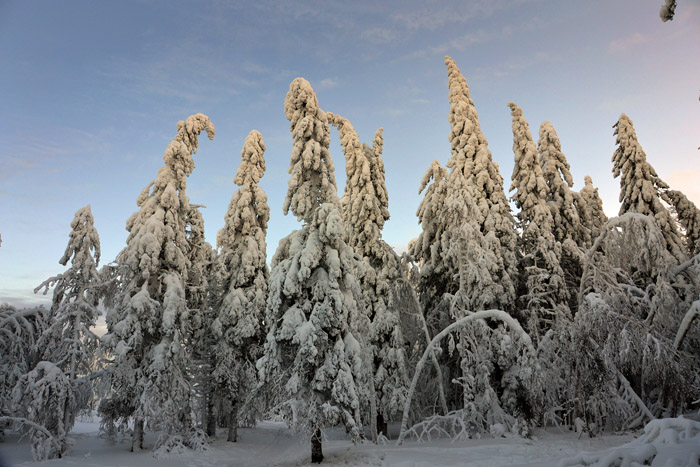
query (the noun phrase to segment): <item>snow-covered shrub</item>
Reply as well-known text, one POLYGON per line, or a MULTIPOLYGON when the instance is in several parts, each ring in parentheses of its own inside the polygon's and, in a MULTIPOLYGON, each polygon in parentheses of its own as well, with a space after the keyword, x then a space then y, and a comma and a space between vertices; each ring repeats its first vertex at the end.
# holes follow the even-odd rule
POLYGON ((19 379, 13 391, 13 402, 19 409, 21 416, 33 423, 24 425, 30 433, 32 442, 32 454, 35 460, 43 460, 58 457, 62 457, 68 446, 66 437, 74 422, 75 402, 70 381, 59 367, 48 361, 40 361, 32 370, 19 379))
POLYGON ((565 459, 560 462, 559 467, 572 466, 586 466, 593 465, 603 467, 654 465, 677 466, 686 466, 697 465, 700 461, 700 422, 680 417, 678 418, 667 418, 652 420, 645 425, 643 434, 636 439, 620 446, 594 453, 583 453, 571 458, 565 459))
MULTIPOLYGON (((6 417, 21 416, 21 408, 13 402, 13 391, 18 381, 26 374, 33 369, 41 359, 42 351, 36 344, 49 323, 49 311, 43 307, 29 308, 18 310, 6 303, 0 303, 0 417, 6 417)), ((4 436, 4 427, 13 420, 0 421, 0 441, 4 436)))

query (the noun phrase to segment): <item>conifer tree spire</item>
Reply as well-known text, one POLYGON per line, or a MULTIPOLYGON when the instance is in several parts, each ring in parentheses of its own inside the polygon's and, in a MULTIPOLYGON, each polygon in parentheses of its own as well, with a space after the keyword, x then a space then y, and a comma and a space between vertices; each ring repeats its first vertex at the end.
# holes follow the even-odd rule
POLYGON ((668 185, 660 179, 654 169, 646 160, 646 155, 639 142, 632 122, 624 112, 614 126, 617 146, 612 158, 614 178, 620 176, 621 191, 619 199, 621 203, 620 215, 629 212, 635 212, 653 217, 656 223, 662 232, 669 252, 679 261, 683 261, 685 257, 684 249, 681 238, 676 228, 673 218, 661 202, 662 196, 670 205, 670 199, 665 195, 668 185))
POLYGON ((354 251, 343 239, 343 219, 337 195, 333 165, 329 149, 329 128, 326 115, 318 106, 317 98, 307 80, 298 77, 292 82, 285 104, 285 113, 290 121, 294 147, 291 154, 289 191, 284 205, 285 214, 290 208, 297 218, 305 221, 303 227, 282 240, 272 261, 265 321, 269 325, 263 356, 257 363, 260 377, 283 415, 295 429, 306 431, 311 437, 313 463, 322 461, 322 428, 343 424, 353 440, 358 440, 362 433, 360 407, 363 369, 363 350, 360 344, 361 337, 353 335, 354 323, 362 319, 358 303, 362 301, 361 292, 355 273, 361 269, 354 251))
MULTIPOLYGON (((580 196, 582 200, 583 211, 583 215, 580 215, 581 220, 587 225, 591 233, 591 244, 600 234, 603 225, 607 222, 608 218, 604 212, 602 202, 598 192, 598 188, 593 186, 592 178, 586 174, 584 181, 584 187, 581 189, 580 196)), ((589 243, 588 247, 592 246, 589 243)))
POLYGON ((266 262, 266 234, 270 211, 267 202, 267 196, 258 184, 265 171, 264 151, 265 147, 262 136, 257 130, 252 130, 246 138, 241 154, 241 162, 233 182, 241 187, 232 196, 225 218, 225 226, 217 233, 217 245, 220 251, 217 259, 216 278, 223 295, 217 300, 212 331, 216 337, 214 377, 225 399, 229 401, 232 408, 228 418, 229 441, 236 441, 238 423, 236 406, 254 386, 256 379, 255 361, 261 356, 264 330, 263 326, 267 296, 268 269, 266 262))
POLYGON ((120 285, 110 292, 106 300, 108 333, 102 339, 114 355, 115 361, 110 371, 115 405, 129 410, 116 416, 135 417, 132 450, 142 449, 144 423, 151 428, 164 430, 157 447, 166 450, 176 449, 183 441, 182 435, 192 447, 201 447, 190 413, 191 390, 187 377, 187 367, 190 363, 192 349, 186 344, 193 334, 191 310, 188 306, 185 290, 191 266, 192 246, 189 242, 188 225, 197 225, 186 192, 186 178, 194 168, 193 155, 198 146, 198 135, 204 130, 212 140, 216 129, 204 114, 195 114, 177 124, 177 133, 166 149, 163 157, 165 164, 158 172, 156 179, 143 189, 137 200, 138 210, 127 220, 126 227, 129 232, 126 246, 116 257, 116 272, 120 285))
MULTIPOLYGON (((50 288, 54 288, 52 304, 49 314, 49 326, 42 333, 36 345, 42 360, 32 374, 38 377, 56 375, 55 381, 33 382, 33 384, 59 385, 50 389, 43 396, 49 397, 49 392, 62 393, 66 402, 50 409, 53 414, 43 413, 30 414, 36 420, 47 417, 54 419, 46 426, 55 436, 60 448, 54 454, 60 455, 66 447, 66 436, 71 430, 79 411, 87 408, 91 389, 81 378, 91 372, 90 364, 99 346, 99 339, 92 330, 100 313, 98 307, 100 297, 97 288, 101 283, 97 268, 100 257, 100 240, 94 225, 94 219, 89 205, 78 210, 72 222, 67 247, 59 263, 66 266, 70 260, 70 268, 63 273, 48 279, 35 289, 35 293, 44 288, 44 295, 50 288)), ((38 407, 51 401, 29 400, 37 396, 36 388, 27 387, 28 393, 24 395, 28 404, 38 407)))
POLYGON ((526 293, 521 297, 522 307, 527 310, 530 330, 541 334, 551 327, 551 323, 557 316, 568 315, 567 301, 569 297, 559 259, 562 253, 562 247, 553 234, 554 224, 551 212, 546 200, 547 192, 547 184, 537 157, 536 147, 522 110, 512 102, 508 104, 511 109, 513 125, 513 148, 515 159, 511 189, 517 191, 513 198, 520 211, 518 215, 522 232, 520 248, 523 253, 520 268, 525 278, 526 293))
POLYGON ((382 145, 381 128, 375 135, 374 149, 360 143, 359 137, 350 121, 338 115, 328 112, 327 116, 330 123, 337 127, 340 135, 340 143, 344 151, 346 162, 346 174, 347 180, 341 203, 345 228, 345 239, 351 247, 365 256, 374 255, 378 257, 382 255, 379 241, 384 223, 389 217, 387 192, 384 182, 384 167, 381 158, 382 145))
POLYGON ((465 182, 471 185, 475 202, 478 209, 474 214, 481 225, 481 233, 485 236, 493 235, 498 244, 493 248, 499 263, 498 271, 494 271, 494 277, 504 288, 504 292, 492 306, 507 311, 512 309, 514 298, 514 287, 509 272, 514 270, 516 265, 515 248, 517 237, 514 226, 514 222, 503 186, 503 179, 499 172, 498 164, 494 162, 478 120, 478 114, 471 98, 466 80, 451 57, 446 56, 445 61, 448 71, 448 81, 450 108, 449 119, 451 130, 449 135, 452 155, 447 165, 450 170, 449 181, 452 186, 460 185, 465 182), (463 176, 464 181, 457 180, 463 176))
POLYGON ((564 154, 561 150, 561 144, 557 134, 550 122, 546 121, 541 124, 539 134, 538 149, 543 175, 547 183, 548 189, 547 199, 549 203, 554 223, 554 236, 562 244, 568 239, 572 240, 582 250, 590 241, 590 233, 580 220, 577 209, 577 194, 570 189, 573 185, 573 178, 570 172, 570 166, 564 154))
POLYGON ((309 82, 302 78, 296 78, 291 84, 285 99, 284 111, 289 121, 293 139, 293 147, 290 160, 289 172, 291 176, 287 195, 283 207, 285 215, 290 209, 297 219, 310 223, 314 212, 321 204, 328 203, 338 204, 337 188, 332 157, 329 150, 330 140, 330 130, 326 114, 318 105, 318 100, 309 82))

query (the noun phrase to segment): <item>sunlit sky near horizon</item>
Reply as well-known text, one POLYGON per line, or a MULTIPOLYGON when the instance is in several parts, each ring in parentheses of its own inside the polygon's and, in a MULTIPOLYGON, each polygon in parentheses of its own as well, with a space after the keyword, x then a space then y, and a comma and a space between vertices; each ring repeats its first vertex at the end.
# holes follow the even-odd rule
MULTIPOLYGON (((261 183, 268 196, 272 214, 267 237, 270 259, 281 238, 300 226, 293 216, 281 213, 287 186, 291 136, 282 105, 290 82, 298 75, 310 80, 322 108, 350 119, 363 141, 371 143, 375 129, 384 127, 384 158, 391 216, 384 230, 384 238, 400 252, 420 231, 415 212, 422 197, 418 193, 420 179, 433 159, 445 165, 450 155, 445 53, 453 57, 467 79, 493 159, 499 163, 508 197, 513 161, 509 100, 521 106, 536 139, 540 122, 550 120, 558 133, 579 191, 585 175, 591 175, 610 217, 618 213, 619 179, 612 178, 613 125, 623 111, 633 120, 641 144, 660 177, 700 205, 700 0, 679 0, 675 20, 663 24, 657 12, 664 0, 574 1, 508 0, 366 2, 296 1, 26 1, 0 0, 0 87, 3 97, 0 106, 0 301, 21 306, 50 300, 31 291, 43 280, 66 269, 57 263, 64 251, 75 211, 90 203, 102 244, 102 264, 112 261, 126 243, 125 221, 136 209, 137 194, 154 178, 179 120, 199 111, 208 115, 217 128, 214 142, 202 137, 187 188, 191 203, 203 204, 207 240, 214 245, 235 186, 233 181, 244 139, 252 128, 261 131, 266 145, 267 171, 261 183)), ((341 194, 345 180, 343 155, 334 129, 331 149, 341 194)))

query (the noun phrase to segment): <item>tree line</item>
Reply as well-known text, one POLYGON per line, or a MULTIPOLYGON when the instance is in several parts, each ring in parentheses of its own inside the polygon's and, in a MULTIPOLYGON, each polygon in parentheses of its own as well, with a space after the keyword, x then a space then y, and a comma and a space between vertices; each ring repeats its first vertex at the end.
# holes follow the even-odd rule
POLYGON ((66 250, 59 262, 69 270, 45 281, 35 291, 53 289, 52 306, 18 310, 4 303, 0 308, 0 427, 27 430, 36 459, 61 457, 68 448, 67 436, 81 411, 98 407, 103 430, 112 441, 130 435, 132 450, 142 450, 145 430, 157 432, 156 453, 204 450, 218 427, 227 428, 227 441, 237 441, 237 427, 250 426, 263 417, 279 418, 309 435, 314 463, 322 461, 323 430, 343 425, 352 441, 386 439, 390 421, 401 421, 401 436, 429 437, 438 434, 457 438, 512 433, 527 437, 534 426, 565 425, 594 435, 605 429, 636 429, 651 419, 681 414, 700 396, 700 331, 692 323, 700 311, 700 211, 684 194, 669 187, 647 161, 630 119, 623 113, 614 127, 613 175, 621 180, 620 215, 608 220, 590 176, 578 193, 557 133, 550 122, 542 123, 536 144, 521 108, 511 102, 514 162, 510 190, 517 213, 513 214, 497 162, 493 160, 465 79, 453 59, 447 57, 451 154, 445 167, 433 160, 419 185, 423 198, 416 212, 422 231, 401 257, 381 238, 382 229, 389 216, 381 128, 364 144, 350 122, 338 114, 323 111, 309 82, 299 77, 292 82, 283 105, 292 136, 288 192, 282 208, 303 223, 282 240, 267 267, 266 236, 270 210, 260 183, 265 171, 263 135, 253 129, 245 140, 234 182, 237 186, 214 247, 205 241, 201 206, 191 203, 185 191, 202 131, 212 140, 216 130, 207 116, 198 113, 177 124, 177 132, 163 154, 164 165, 137 198, 138 209, 127 221, 128 239, 114 261, 98 269, 101 248, 89 205, 76 212, 66 250), (330 152, 331 126, 337 130, 348 176, 340 198, 330 152), (99 339, 93 332, 101 302, 106 312, 107 333, 99 339))

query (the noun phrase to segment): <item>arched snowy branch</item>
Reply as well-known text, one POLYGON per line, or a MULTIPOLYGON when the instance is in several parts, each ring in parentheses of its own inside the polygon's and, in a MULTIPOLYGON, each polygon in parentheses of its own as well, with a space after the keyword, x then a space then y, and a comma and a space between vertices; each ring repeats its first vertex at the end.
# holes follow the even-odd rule
POLYGON ((693 302, 690 308, 684 317, 678 330, 673 345, 674 349, 678 350, 683 339, 687 333, 694 319, 700 317, 700 298, 693 302))
POLYGON ((494 319, 499 320, 515 331, 528 348, 528 349, 535 353, 530 336, 525 332, 517 321, 507 313, 501 310, 490 309, 492 310, 482 310, 459 319, 438 333, 428 345, 416 367, 403 414, 400 434, 396 445, 401 445, 406 433, 411 402, 419 378, 423 367, 430 356, 432 355, 434 347, 444 338, 456 329, 466 326, 471 322, 480 319, 494 319))

